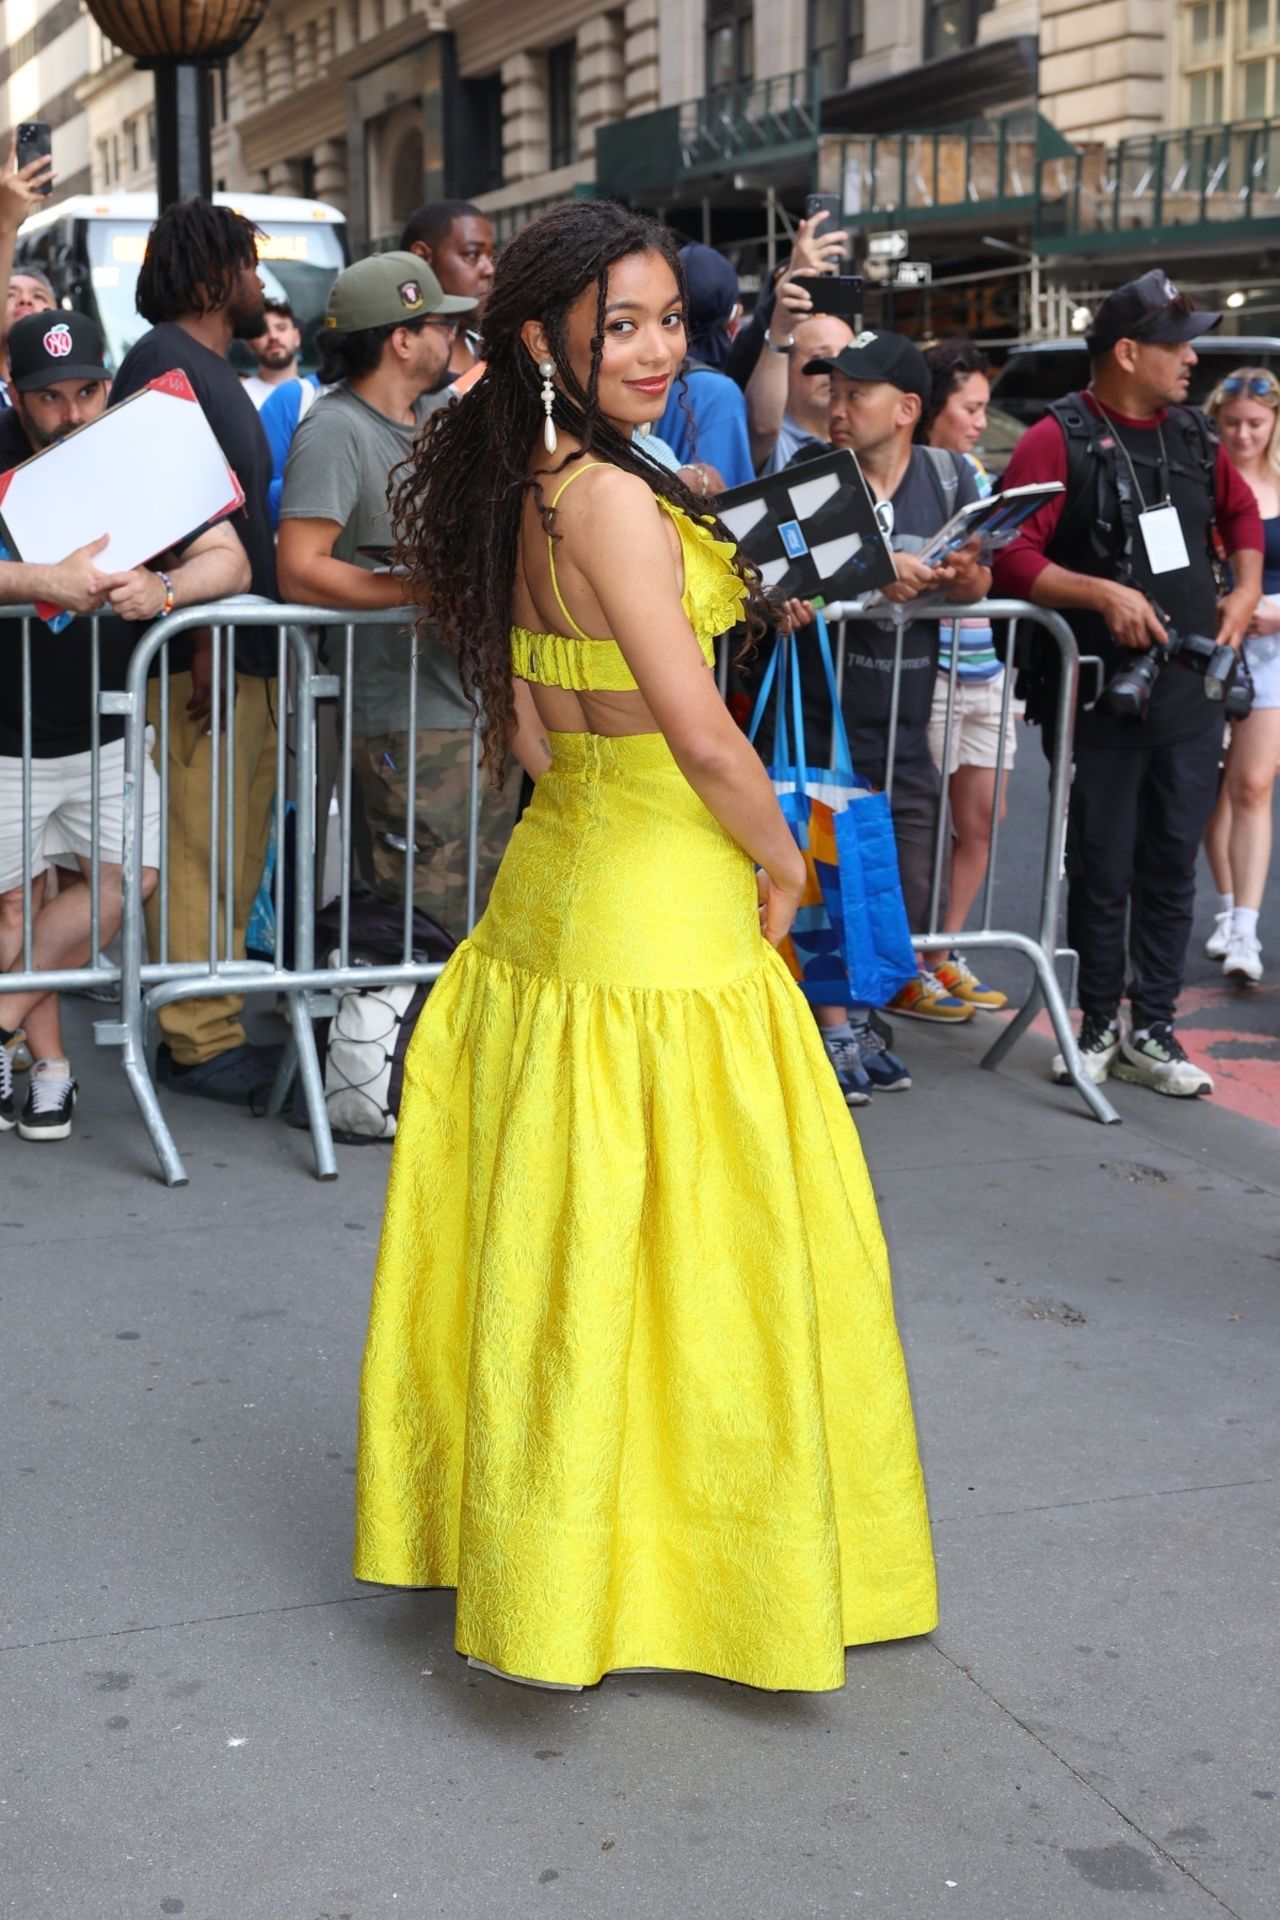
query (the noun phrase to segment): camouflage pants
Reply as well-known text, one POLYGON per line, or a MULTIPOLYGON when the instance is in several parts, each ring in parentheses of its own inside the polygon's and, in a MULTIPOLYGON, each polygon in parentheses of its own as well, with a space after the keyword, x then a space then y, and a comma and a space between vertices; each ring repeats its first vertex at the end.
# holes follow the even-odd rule
MULTIPOLYGON (((414 902, 460 940, 465 935, 471 731, 422 729, 417 732, 414 902)), ((353 738, 353 769, 360 791, 371 840, 375 891, 384 898, 402 902, 405 892, 409 751, 407 730, 353 738)), ((514 825, 521 771, 513 759, 501 792, 492 791, 486 774, 481 775, 478 858, 477 911, 482 911, 514 825)))

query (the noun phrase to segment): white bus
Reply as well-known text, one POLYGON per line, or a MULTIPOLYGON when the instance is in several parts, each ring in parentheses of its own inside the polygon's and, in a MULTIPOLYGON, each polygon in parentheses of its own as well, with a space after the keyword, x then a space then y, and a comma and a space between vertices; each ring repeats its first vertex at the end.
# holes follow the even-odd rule
MULTIPOLYGON (((14 265, 35 264, 50 278, 61 304, 90 312, 103 330, 108 364, 115 370, 148 324, 136 310, 136 285, 148 234, 158 214, 155 192, 120 192, 72 197, 26 219, 19 233, 14 265)), ((304 361, 314 365, 314 335, 321 321, 330 282, 347 262, 346 219, 336 208, 315 200, 269 195, 216 193, 213 201, 233 208, 263 230, 258 244, 259 274, 268 296, 288 299, 302 329, 304 361)))

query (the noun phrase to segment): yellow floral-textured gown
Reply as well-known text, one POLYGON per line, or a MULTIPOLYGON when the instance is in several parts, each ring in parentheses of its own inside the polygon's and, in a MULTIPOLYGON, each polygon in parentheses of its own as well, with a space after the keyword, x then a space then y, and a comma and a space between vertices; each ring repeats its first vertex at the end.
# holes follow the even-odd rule
MULTIPOLYGON (((753 866, 682 777, 661 735, 551 734, 553 762, 514 833, 485 914, 432 990, 409 1051, 361 1383, 355 1576, 410 1587, 456 1586, 458 1650, 515 1675, 579 1685, 626 1666, 694 1670, 773 1690, 841 1687, 846 1645, 927 1633, 937 1615, 926 1505, 883 1239, 857 1135, 806 1002, 760 931, 753 866)), ((513 671, 528 680, 581 689, 635 687, 615 643, 513 630, 513 671)), ((741 586, 710 531, 671 508, 685 556, 685 608, 705 653, 740 616, 741 586)))

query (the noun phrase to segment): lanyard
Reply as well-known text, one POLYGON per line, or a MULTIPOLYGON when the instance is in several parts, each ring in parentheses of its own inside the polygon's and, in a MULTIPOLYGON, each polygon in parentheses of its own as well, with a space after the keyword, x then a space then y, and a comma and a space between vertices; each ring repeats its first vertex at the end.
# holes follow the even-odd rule
MULTIPOLYGON (((1130 453, 1115 423, 1110 422, 1114 439, 1125 459, 1141 511, 1150 511, 1137 476, 1136 469, 1130 453)), ((1157 420, 1156 429, 1160 451, 1160 472, 1163 479, 1163 498, 1160 505, 1171 506, 1168 459, 1161 426, 1157 420)))

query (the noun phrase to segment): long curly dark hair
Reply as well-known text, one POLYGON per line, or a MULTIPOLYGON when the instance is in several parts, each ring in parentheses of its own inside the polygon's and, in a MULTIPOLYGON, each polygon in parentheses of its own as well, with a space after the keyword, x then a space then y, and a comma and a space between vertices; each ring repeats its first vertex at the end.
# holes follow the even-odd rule
MULTIPOLYGON (((675 240, 662 226, 611 201, 585 200, 553 205, 503 246, 483 320, 484 374, 469 393, 431 416, 407 461, 395 471, 391 507, 398 562, 407 569, 411 596, 456 654, 463 690, 483 715, 484 764, 499 783, 515 714, 508 633, 525 491, 532 489, 549 534, 553 517, 528 462, 541 437, 544 417, 537 369, 520 335, 527 321, 541 321, 560 377, 554 416, 557 426, 607 462, 644 480, 652 492, 713 526, 719 538, 730 538, 676 475, 651 463, 599 410, 597 398, 610 267, 625 256, 658 252, 672 269, 682 302, 687 293, 675 240), (598 300, 588 385, 581 386, 568 360, 568 316, 577 299, 594 285, 598 300)), ((771 613, 760 595, 758 571, 739 556, 734 565, 750 591, 746 619, 752 640, 762 633, 771 613)))

